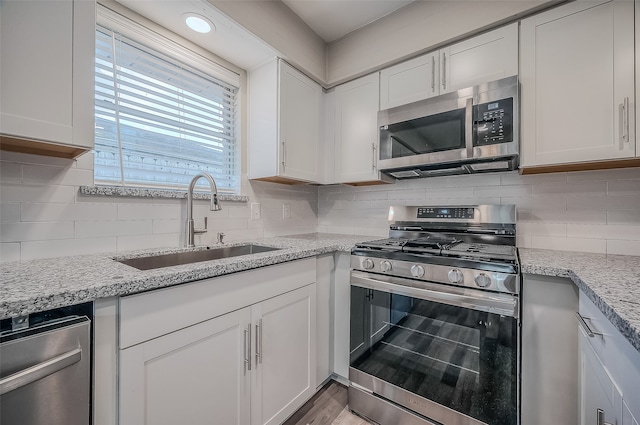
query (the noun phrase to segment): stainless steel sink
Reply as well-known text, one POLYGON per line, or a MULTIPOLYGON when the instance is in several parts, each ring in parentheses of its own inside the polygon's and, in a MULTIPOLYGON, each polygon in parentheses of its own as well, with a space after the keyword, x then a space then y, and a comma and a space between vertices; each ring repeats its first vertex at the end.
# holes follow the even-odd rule
POLYGON ((167 254, 129 259, 115 260, 119 262, 141 270, 147 270, 172 266, 227 258, 245 255, 268 252, 280 249, 272 247, 250 244, 245 245, 241 245, 217 248, 167 254))

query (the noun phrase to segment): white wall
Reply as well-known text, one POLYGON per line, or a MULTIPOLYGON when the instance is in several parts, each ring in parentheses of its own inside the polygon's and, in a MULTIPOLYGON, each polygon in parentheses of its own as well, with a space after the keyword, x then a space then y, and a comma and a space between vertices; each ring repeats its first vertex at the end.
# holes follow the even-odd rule
POLYGON ((522 176, 516 172, 443 177, 400 181, 393 185, 367 187, 329 186, 319 188, 318 228, 321 232, 387 236, 387 213, 389 205, 460 205, 478 203, 516 204, 518 209, 518 246, 536 248, 616 254, 640 255, 640 168, 522 176))
MULTIPOLYGON (((7 152, 0 152, 0 262, 84 254, 113 252, 162 247, 181 247, 184 243, 185 200, 119 197, 87 196, 79 194, 78 185, 93 185, 93 154, 85 154, 76 161, 7 152)), ((249 203, 237 202, 222 202, 223 210, 215 213, 208 210, 209 201, 194 201, 194 214, 197 227, 203 227, 203 217, 207 215, 209 231, 201 236, 196 236, 196 244, 215 244, 217 232, 225 232, 227 241, 233 241, 289 234, 315 232, 317 228, 317 187, 292 187, 260 182, 249 183, 244 177, 242 193, 261 205, 262 215, 261 220, 250 220, 249 203), (282 219, 282 211, 284 203, 291 204, 291 219, 282 219)))
POLYGON ((460 0, 458 1, 417 1, 328 45, 327 50, 327 85, 331 86, 395 63, 421 53, 426 53, 460 38, 467 37, 501 23, 513 21, 519 17, 542 7, 558 3, 558 0, 514 1, 476 0, 460 0))

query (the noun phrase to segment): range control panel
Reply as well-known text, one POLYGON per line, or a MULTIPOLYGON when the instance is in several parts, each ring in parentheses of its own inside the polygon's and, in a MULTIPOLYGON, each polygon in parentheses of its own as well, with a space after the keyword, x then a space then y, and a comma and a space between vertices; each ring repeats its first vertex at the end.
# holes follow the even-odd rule
POLYGON ((474 219, 474 208, 462 207, 445 208, 435 207, 419 207, 417 210, 417 218, 433 218, 456 219, 474 219))

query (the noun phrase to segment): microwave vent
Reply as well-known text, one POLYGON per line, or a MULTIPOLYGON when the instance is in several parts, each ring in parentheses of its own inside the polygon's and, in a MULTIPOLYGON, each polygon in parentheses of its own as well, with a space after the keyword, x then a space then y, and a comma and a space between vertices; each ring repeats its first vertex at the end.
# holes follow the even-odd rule
POLYGON ((403 171, 399 171, 391 172, 389 174, 394 177, 397 178, 406 178, 417 177, 421 177, 422 175, 419 171, 413 170, 407 170, 403 171))
POLYGON ((508 170, 510 167, 510 163, 507 161, 493 161, 495 162, 476 163, 468 165, 475 171, 499 170, 508 170))

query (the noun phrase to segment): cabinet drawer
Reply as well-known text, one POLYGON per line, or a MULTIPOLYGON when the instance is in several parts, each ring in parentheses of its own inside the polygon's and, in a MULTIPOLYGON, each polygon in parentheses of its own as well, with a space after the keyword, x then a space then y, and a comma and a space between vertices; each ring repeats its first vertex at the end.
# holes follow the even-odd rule
POLYGON ((584 338, 611 374, 615 382, 622 391, 623 398, 632 415, 636 417, 640 416, 640 354, 604 315, 594 303, 581 290, 579 304, 579 312, 593 332, 594 336, 584 338))
POLYGON ((315 282, 316 276, 316 259, 313 257, 295 261, 232 274, 124 297, 120 298, 120 350, 140 343, 262 301, 315 282))

